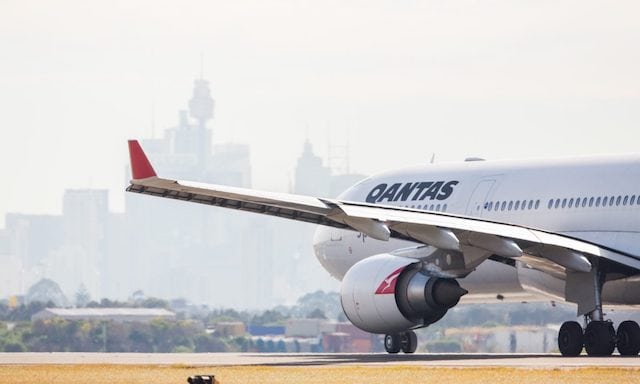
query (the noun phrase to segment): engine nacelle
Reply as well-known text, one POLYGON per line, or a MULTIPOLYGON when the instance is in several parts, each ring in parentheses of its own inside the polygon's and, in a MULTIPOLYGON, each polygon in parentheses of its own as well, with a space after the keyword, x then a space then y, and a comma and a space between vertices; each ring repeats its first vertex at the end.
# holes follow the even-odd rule
POLYGON ((456 280, 432 276, 421 270, 421 261, 387 254, 381 254, 362 260, 349 269, 342 281, 341 296, 342 307, 349 320, 360 329, 371 333, 392 334, 431 324, 443 317, 449 308, 453 307, 467 291, 460 287, 456 280))

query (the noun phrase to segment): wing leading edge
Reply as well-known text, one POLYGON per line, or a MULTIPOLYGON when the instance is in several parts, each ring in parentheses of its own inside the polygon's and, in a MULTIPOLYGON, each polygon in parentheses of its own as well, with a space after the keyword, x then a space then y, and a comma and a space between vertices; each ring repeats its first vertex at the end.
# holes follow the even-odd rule
POLYGON ((593 263, 605 259, 613 264, 621 277, 637 274, 640 270, 640 259, 633 255, 563 235, 517 225, 461 216, 438 212, 426 212, 403 208, 279 193, 259 191, 250 189, 166 179, 158 177, 137 141, 129 141, 129 147, 133 179, 127 191, 274 216, 339 228, 352 229, 379 240, 398 238, 410 240, 462 255, 467 259, 461 275, 467 274, 480 263, 491 256, 509 260, 519 260, 532 267, 562 278, 568 273, 590 273, 593 263))

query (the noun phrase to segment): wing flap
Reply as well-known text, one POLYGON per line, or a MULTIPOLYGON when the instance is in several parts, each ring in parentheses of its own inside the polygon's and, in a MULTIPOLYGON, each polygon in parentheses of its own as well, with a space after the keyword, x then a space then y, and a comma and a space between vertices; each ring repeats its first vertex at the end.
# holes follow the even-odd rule
MULTIPOLYGON (((579 271, 587 268, 584 260, 579 258, 580 255, 587 255, 599 258, 604 258, 640 270, 640 260, 635 256, 614 250, 584 241, 557 234, 513 224, 503 223, 436 212, 424 212, 407 209, 386 206, 378 206, 349 202, 338 202, 338 206, 347 216, 364 217, 386 222, 389 227, 394 230, 395 226, 412 224, 413 232, 401 231, 403 235, 411 237, 419 242, 420 234, 432 232, 434 228, 451 230, 455 233, 459 241, 474 234, 493 235, 503 239, 513 240, 521 248, 535 256, 546 258, 566 268, 572 269, 579 264, 579 271), (571 251, 559 257, 558 248, 571 251), (422 232, 417 228, 424 226, 422 232), (574 253, 578 256, 568 256, 574 253)), ((514 251, 512 255, 507 257, 516 258, 518 253, 514 251)), ((495 251, 495 248, 488 246, 484 249, 495 251)), ((477 247, 478 243, 468 244, 477 247)))

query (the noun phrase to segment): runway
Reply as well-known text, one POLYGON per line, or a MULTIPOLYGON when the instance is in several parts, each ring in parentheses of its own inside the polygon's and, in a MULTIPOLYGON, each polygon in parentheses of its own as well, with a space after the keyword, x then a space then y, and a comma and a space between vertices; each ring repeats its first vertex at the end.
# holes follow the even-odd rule
POLYGON ((191 353, 181 354, 109 353, 0 353, 0 365, 65 365, 88 364, 141 365, 204 367, 209 366, 227 367, 242 366, 289 367, 313 366, 318 367, 354 366, 373 367, 379 366, 386 367, 398 366, 474 368, 481 367, 543 368, 543 369, 589 367, 630 368, 640 369, 640 357, 586 357, 566 358, 552 354, 415 354, 411 355, 367 354, 266 354, 244 353, 191 353))

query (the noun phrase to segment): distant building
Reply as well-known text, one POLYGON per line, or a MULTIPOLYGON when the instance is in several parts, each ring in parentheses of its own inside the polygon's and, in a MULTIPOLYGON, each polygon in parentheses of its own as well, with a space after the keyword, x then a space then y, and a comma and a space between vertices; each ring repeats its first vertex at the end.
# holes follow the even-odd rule
POLYGON ((239 321, 235 322, 217 322, 213 329, 213 333, 222 337, 238 337, 243 336, 247 333, 246 328, 244 323, 239 321))
MULTIPOLYGON (((74 298, 83 286, 94 301, 105 297, 123 299, 140 288, 152 296, 169 299, 186 298, 195 303, 242 309, 264 309, 277 304, 292 303, 302 294, 320 289, 332 291, 339 289, 339 283, 321 268, 313 253, 312 244, 315 225, 217 208, 126 193, 124 213, 109 213, 107 189, 70 189, 64 192, 62 215, 6 214, 5 229, 0 230, 0 253, 4 261, 0 276, 0 297, 25 293, 26 288, 44 278, 55 281, 68 298, 74 298)), ((211 126, 215 104, 208 81, 197 79, 186 110, 180 111, 177 124, 165 130, 161 136, 140 140, 158 174, 164 177, 251 188, 251 155, 249 145, 234 143, 214 143, 211 126)), ((295 167, 294 193, 333 197, 363 177, 348 173, 348 149, 333 157, 347 166, 330 168, 313 150, 308 140, 295 167)), ((125 186, 131 178, 128 164, 124 173, 125 186)))
POLYGON ((379 352, 379 336, 360 330, 352 324, 348 322, 340 322, 335 325, 335 331, 324 333, 322 339, 323 351, 332 353, 362 353, 379 352))
POLYGON ((64 242, 68 244, 72 244, 80 246, 93 257, 101 258, 105 246, 107 234, 106 232, 107 218, 109 213, 108 200, 108 189, 69 189, 65 191, 63 199, 63 220, 64 242))
POLYGON ((51 255, 50 260, 52 265, 47 276, 60 283, 63 288, 71 294, 83 284, 93 298, 104 297, 104 287, 112 281, 104 272, 107 264, 107 257, 109 237, 108 229, 109 219, 108 190, 104 189, 67 189, 63 197, 63 242, 62 247, 51 255))
POLYGON ((335 329, 335 323, 322 319, 315 319, 298 318, 294 319, 288 319, 286 323, 285 336, 290 337, 304 337, 302 338, 318 337, 324 333, 333 332, 335 329))
POLYGON ((57 282, 67 294, 72 294, 83 282, 93 297, 100 297, 104 283, 102 274, 108 241, 107 225, 109 216, 108 193, 106 189, 73 189, 64 191, 62 215, 32 215, 11 213, 6 215, 5 246, 14 267, 13 278, 5 281, 21 287, 9 293, 25 293, 26 288, 42 278, 48 278, 57 282))
MULTIPOLYGON (((151 198, 128 193, 125 197, 126 206, 125 223, 127 233, 121 240, 123 244, 128 244, 126 259, 120 260, 122 276, 130 292, 141 288, 151 295, 168 298, 187 297, 192 302, 239 308, 265 308, 273 304, 273 274, 272 270, 273 246, 273 226, 266 224, 270 219, 207 206, 151 198), (241 282, 242 288, 234 289, 241 282)), ((178 125, 165 130, 162 137, 140 140, 157 173, 164 177, 249 188, 251 184, 250 146, 244 144, 230 143, 212 145, 212 131, 207 125, 214 116, 214 103, 207 80, 195 80, 192 98, 189 102, 189 111, 180 111, 178 125)), ((131 176, 127 167, 127 181, 131 176)))
POLYGON ((295 170, 295 180, 293 193, 301 195, 305 195, 325 197, 330 197, 331 171, 329 167, 324 166, 321 158, 314 153, 310 141, 306 140, 304 146, 303 151, 297 162, 295 170))
MULTIPOLYGON (((279 257, 274 258, 275 268, 287 277, 278 281, 274 289, 278 292, 294 293, 295 295, 320 289, 328 291, 334 291, 339 290, 339 282, 330 276, 321 266, 314 254, 312 246, 314 234, 317 226, 298 222, 280 220, 277 227, 281 229, 275 232, 276 248, 279 252, 279 257)), ((335 198, 345 190, 366 177, 359 174, 334 174, 331 168, 325 165, 323 159, 315 153, 310 142, 306 140, 301 154, 297 161, 295 169, 295 178, 292 192, 297 194, 331 198, 335 198)), ((348 170, 347 166, 335 170, 340 171, 348 170)), ((349 153, 342 153, 342 158, 346 157, 349 153)), ((342 159, 343 164, 348 160, 342 159)))
MULTIPOLYGON (((54 215, 37 215, 14 213, 8 213, 5 218, 6 228, 5 233, 7 242, 6 247, 9 253, 15 255, 21 262, 23 267, 27 270, 32 270, 37 269, 48 256, 52 250, 61 246, 63 240, 62 231, 62 217, 54 215)), ((34 278, 32 282, 27 282, 28 285, 38 279, 34 278)))
MULTIPOLYGON (((556 340, 559 327, 552 325, 546 326, 512 326, 486 327, 452 328, 446 329, 444 334, 447 339, 459 342, 461 352, 504 353, 549 353, 557 350, 556 340)), ((432 352, 441 352, 434 349, 432 352)))
POLYGON ((23 282, 24 274, 23 260, 15 254, 12 248, 12 236, 8 229, 0 230, 0 259, 3 260, 0 270, 0 282, 3 282, 0 286, 0 298, 4 298, 9 296, 13 297, 17 293, 22 293, 24 290, 24 286, 23 282))
POLYGON ((247 332, 253 336, 272 336, 276 335, 284 337, 285 331, 285 326, 275 325, 249 325, 247 328, 247 332))
POLYGON ((77 308, 73 309, 53 308, 46 308, 33 315, 31 319, 33 321, 41 320, 58 319, 82 321, 103 321, 126 322, 149 322, 156 319, 171 320, 175 320, 176 314, 165 309, 155 308, 77 308))
POLYGON ((358 329, 353 324, 346 322, 336 322, 320 319, 288 319, 283 332, 276 332, 269 330, 262 332, 262 328, 270 327, 259 327, 255 331, 249 328, 249 332, 258 352, 276 352, 299 353, 317 352, 348 353, 368 353, 382 350, 379 335, 371 334, 358 329))

